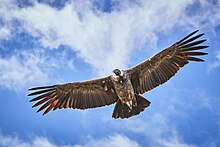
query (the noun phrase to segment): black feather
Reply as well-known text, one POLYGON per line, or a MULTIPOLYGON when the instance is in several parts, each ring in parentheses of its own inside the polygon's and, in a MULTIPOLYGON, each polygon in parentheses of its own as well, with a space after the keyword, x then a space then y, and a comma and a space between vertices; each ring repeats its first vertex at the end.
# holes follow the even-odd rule
POLYGON ((197 30, 193 32, 188 35, 179 41, 175 43, 179 44, 193 35, 199 31, 200 30, 197 30))

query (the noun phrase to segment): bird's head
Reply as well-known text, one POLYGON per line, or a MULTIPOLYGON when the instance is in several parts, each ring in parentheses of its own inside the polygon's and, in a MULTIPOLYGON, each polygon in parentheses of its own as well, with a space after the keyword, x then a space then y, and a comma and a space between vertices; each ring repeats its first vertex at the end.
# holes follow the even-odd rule
POLYGON ((123 71, 118 69, 114 69, 113 72, 112 77, 113 75, 113 79, 116 81, 120 81, 118 82, 123 83, 125 81, 124 72, 123 71))
POLYGON ((115 76, 120 76, 122 72, 118 69, 114 69, 113 72, 113 74, 117 75, 115 76))
POLYGON ((122 71, 118 69, 114 69, 113 72, 113 74, 112 74, 114 78, 118 79, 119 77, 123 77, 124 74, 123 71, 122 71))

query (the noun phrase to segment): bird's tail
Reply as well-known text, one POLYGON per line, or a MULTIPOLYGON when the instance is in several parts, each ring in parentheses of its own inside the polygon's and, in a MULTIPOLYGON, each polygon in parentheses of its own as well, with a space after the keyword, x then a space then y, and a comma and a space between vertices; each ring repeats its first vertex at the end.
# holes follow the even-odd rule
POLYGON ((115 106, 112 116, 114 118, 127 118, 131 117, 135 115, 137 115, 141 112, 145 110, 144 109, 150 105, 150 101, 149 101, 143 97, 137 94, 135 94, 137 102, 137 106, 132 108, 132 110, 130 110, 130 109, 126 104, 122 104, 120 100, 118 98, 118 100, 115 106))

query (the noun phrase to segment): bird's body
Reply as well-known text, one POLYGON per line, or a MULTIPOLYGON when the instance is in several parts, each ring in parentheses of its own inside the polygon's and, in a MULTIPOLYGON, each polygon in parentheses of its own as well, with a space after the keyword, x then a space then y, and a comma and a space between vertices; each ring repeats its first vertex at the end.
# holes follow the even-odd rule
POLYGON ((114 74, 111 76, 112 82, 113 80, 115 90, 118 96, 118 97, 122 103, 122 104, 126 104, 131 110, 133 106, 134 107, 137 106, 134 90, 129 76, 126 72, 122 72, 122 77, 115 77, 114 74), (121 80, 119 79, 116 78, 121 78, 121 80))
POLYGON ((207 40, 196 40, 205 34, 194 35, 198 32, 198 30, 191 33, 179 41, 175 43, 169 47, 158 53, 151 58, 127 70, 123 70, 115 69, 112 75, 102 78, 88 81, 80 82, 76 82, 64 84, 59 84, 51 86, 36 87, 28 90, 35 91, 31 93, 30 92, 29 96, 38 95, 30 101, 38 101, 32 106, 35 107, 41 105, 43 106, 36 112, 46 109, 44 113, 45 114, 52 110, 60 109, 64 108, 83 109, 94 108, 112 104, 116 103, 112 116, 114 118, 128 118, 132 116, 136 115, 143 111, 150 105, 149 101, 140 95, 151 90, 164 83, 174 76, 180 68, 189 63, 189 61, 201 62, 205 61, 194 56, 200 56, 208 54, 206 53, 198 51, 208 47, 208 46, 199 45, 207 40))

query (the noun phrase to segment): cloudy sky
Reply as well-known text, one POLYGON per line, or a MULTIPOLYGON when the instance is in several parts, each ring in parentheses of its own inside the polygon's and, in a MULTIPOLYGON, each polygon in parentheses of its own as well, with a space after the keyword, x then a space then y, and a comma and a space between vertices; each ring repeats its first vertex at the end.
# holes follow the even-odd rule
POLYGON ((168 1, 160 0, 76 0, 72 1, 68 0, 57 1, 53 0, 0 0, 0 122, 0 146, 12 147, 16 146, 23 147, 51 147, 64 146, 69 147, 100 146, 115 147, 128 146, 137 147, 146 146, 179 147, 209 146, 214 147, 220 146, 220 76, 220 0, 172 0, 168 1), (113 68, 126 68, 131 67, 170 45, 196 29, 205 34, 203 38, 207 39, 206 45, 210 46, 206 51, 210 54, 203 58, 207 61, 203 63, 191 63, 183 68, 174 78, 156 89, 143 95, 151 101, 151 106, 138 116, 125 120, 117 120, 110 118, 114 105, 110 106, 83 111, 66 109, 52 112, 45 116, 36 113, 36 109, 31 109, 30 97, 27 97, 29 87, 85 80, 110 74, 113 68))

